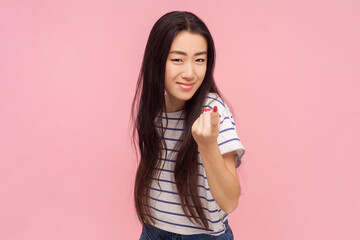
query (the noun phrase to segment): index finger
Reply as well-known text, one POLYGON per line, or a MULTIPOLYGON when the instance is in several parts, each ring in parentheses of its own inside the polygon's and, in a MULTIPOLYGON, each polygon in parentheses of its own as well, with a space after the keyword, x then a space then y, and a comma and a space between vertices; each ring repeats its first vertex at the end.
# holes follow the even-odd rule
POLYGON ((220 120, 219 113, 217 111, 217 106, 214 106, 213 110, 211 112, 211 124, 214 125, 218 125, 220 120))

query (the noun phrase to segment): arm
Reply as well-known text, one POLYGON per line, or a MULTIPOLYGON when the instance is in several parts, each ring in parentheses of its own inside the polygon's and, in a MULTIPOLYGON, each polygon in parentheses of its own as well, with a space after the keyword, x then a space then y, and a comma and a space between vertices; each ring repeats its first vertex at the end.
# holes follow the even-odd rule
POLYGON ((206 173, 209 186, 212 195, 222 210, 229 213, 236 209, 240 193, 240 186, 236 172, 234 156, 233 152, 221 155, 219 147, 217 142, 217 138, 219 133, 220 120, 215 106, 214 111, 204 112, 194 123, 192 127, 192 135, 197 143, 206 173))
POLYGON ((208 145, 207 147, 199 149, 201 158, 206 172, 207 179, 210 189, 212 195, 222 210, 227 213, 230 213, 236 209, 238 205, 238 200, 240 196, 241 191, 240 186, 237 175, 235 166, 234 153, 232 152, 222 155, 221 156, 219 148, 217 144, 212 145, 208 145))

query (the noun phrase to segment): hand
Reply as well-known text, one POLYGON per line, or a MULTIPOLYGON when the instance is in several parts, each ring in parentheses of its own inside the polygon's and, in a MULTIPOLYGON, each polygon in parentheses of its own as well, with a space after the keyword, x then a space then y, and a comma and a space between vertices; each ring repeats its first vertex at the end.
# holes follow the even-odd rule
POLYGON ((194 122, 192 126, 192 133, 193 137, 197 143, 200 148, 208 145, 216 143, 217 146, 217 138, 219 133, 220 123, 220 118, 215 105, 213 109, 213 110, 208 109, 204 109, 204 111, 194 122))

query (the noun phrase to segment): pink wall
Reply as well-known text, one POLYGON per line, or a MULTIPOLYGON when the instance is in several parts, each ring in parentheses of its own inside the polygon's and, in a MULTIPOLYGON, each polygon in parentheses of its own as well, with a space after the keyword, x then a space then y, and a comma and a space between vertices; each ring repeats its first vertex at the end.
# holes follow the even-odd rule
POLYGON ((0 239, 12 240, 51 239, 139 239, 141 229, 134 210, 132 191, 136 165, 135 156, 129 141, 128 124, 131 103, 146 41, 151 27, 162 14, 172 10, 191 10, 206 22, 214 38, 217 50, 216 81, 235 111, 239 135, 246 149, 242 165, 238 170, 242 193, 238 209, 228 217, 236 239, 250 240, 271 239, 283 240, 288 239, 359 239, 360 181, 358 174, 360 155, 356 149, 360 142, 360 98, 360 5, 358 1, 278 1, 182 1, 177 4, 172 1, 133 1, 129 4, 114 0, 100 1, 0 1, 0 239))

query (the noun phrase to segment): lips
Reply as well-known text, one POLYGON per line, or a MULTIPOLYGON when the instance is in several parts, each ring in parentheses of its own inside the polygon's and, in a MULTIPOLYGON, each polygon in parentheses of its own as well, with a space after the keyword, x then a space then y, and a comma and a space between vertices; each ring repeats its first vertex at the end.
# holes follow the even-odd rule
POLYGON ((194 85, 194 83, 190 84, 186 83, 182 83, 178 82, 177 83, 180 87, 180 88, 184 90, 188 90, 192 89, 192 88, 194 85))
POLYGON ((194 83, 188 84, 190 83, 183 83, 177 82, 177 84, 185 85, 186 86, 190 86, 194 85, 194 83))

